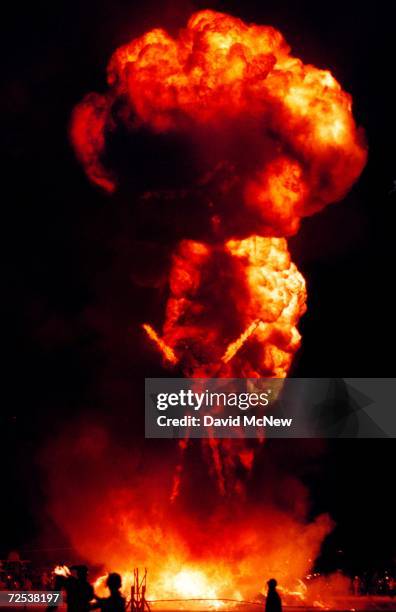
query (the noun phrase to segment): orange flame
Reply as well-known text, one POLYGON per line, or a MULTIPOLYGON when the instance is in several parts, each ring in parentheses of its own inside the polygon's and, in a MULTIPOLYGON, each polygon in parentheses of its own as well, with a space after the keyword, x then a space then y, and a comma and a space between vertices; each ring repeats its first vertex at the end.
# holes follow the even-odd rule
MULTIPOLYGON (((286 237, 297 233, 302 219, 343 198, 362 171, 367 157, 364 136, 353 120, 351 99, 328 70, 319 69, 293 56, 281 33, 272 27, 250 24, 226 14, 205 10, 194 13, 175 39, 163 29, 155 29, 117 49, 108 64, 108 90, 103 94, 89 94, 74 109, 70 129, 72 144, 90 180, 109 192, 115 191, 119 177, 105 166, 107 144, 120 126, 134 133, 141 129, 156 134, 183 134, 194 148, 198 176, 195 184, 186 188, 181 206, 189 207, 188 195, 198 195, 203 210, 194 230, 177 236, 169 270, 168 291, 161 337, 147 322, 142 327, 170 366, 179 363, 183 374, 196 377, 286 377, 302 339, 296 326, 306 309, 306 280, 291 260, 286 237)), ((76 546, 88 558, 104 557, 110 569, 121 571, 127 577, 131 564, 149 567, 151 599, 171 597, 244 598, 262 591, 261 576, 275 576, 293 601, 307 597, 301 578, 308 572, 331 525, 328 516, 307 524, 306 496, 300 485, 287 479, 285 486, 294 505, 287 513, 276 507, 276 501, 254 508, 244 502, 248 479, 260 446, 250 447, 244 440, 209 440, 202 445, 203 458, 210 458, 207 477, 216 478, 218 494, 230 502, 217 504, 202 529, 201 514, 195 522, 176 508, 181 501, 183 468, 180 459, 162 479, 148 471, 141 486, 111 488, 107 498, 98 500, 96 487, 89 496, 89 522, 74 514, 74 523, 61 503, 55 508, 60 521, 68 526, 76 546)), ((187 443, 178 447, 183 460, 187 454, 187 443)), ((76 512, 74 492, 68 508, 76 512)))
POLYGON ((155 343, 157 347, 161 352, 166 360, 172 364, 176 364, 178 360, 172 348, 167 345, 158 335, 156 331, 148 324, 143 324, 142 327, 145 331, 150 339, 155 343))
POLYGON ((306 294, 304 280, 292 262, 284 238, 297 232, 302 218, 343 197, 361 172, 367 158, 363 134, 354 123, 351 99, 328 70, 321 70, 294 57, 282 34, 272 27, 245 23, 240 19, 210 10, 194 13, 175 39, 162 29, 155 29, 117 49, 108 63, 108 92, 102 95, 90 94, 74 109, 70 130, 74 148, 90 179, 108 191, 115 190, 117 179, 103 164, 107 141, 119 124, 133 131, 145 129, 155 133, 186 133, 198 151, 203 150, 205 155, 196 154, 203 207, 202 215, 207 216, 208 205, 217 209, 211 218, 211 241, 204 230, 201 240, 181 240, 175 250, 169 277, 169 292, 162 339, 149 327, 145 329, 169 363, 174 364, 179 354, 184 373, 194 376, 222 375, 227 376, 286 376, 300 342, 297 324, 305 309, 306 294), (262 321, 253 334, 248 326, 258 319, 262 321), (215 186, 215 204, 212 191, 204 192, 212 182, 215 186), (249 356, 241 350, 249 339, 249 356), (233 338, 241 335, 241 343, 234 344, 233 338), (210 158, 210 168, 201 158, 210 158))
MULTIPOLYGON (((224 193, 235 181, 240 187, 240 207, 246 209, 246 217, 236 216, 239 224, 248 222, 252 234, 254 228, 264 235, 288 235, 296 232, 302 218, 341 198, 360 174, 367 158, 363 138, 353 121, 351 99, 328 70, 321 70, 294 57, 280 32, 272 27, 246 24, 239 19, 209 9, 194 14, 176 39, 161 29, 155 29, 117 49, 108 65, 109 92, 104 95, 90 94, 74 110, 71 127, 71 136, 75 149, 91 180, 107 190, 114 190, 116 180, 102 164, 106 136, 114 127, 113 104, 122 102, 128 109, 120 115, 120 120, 134 129, 146 126, 156 132, 179 131, 207 137, 205 151, 210 150, 213 138, 217 138, 222 162, 231 154, 230 174, 221 186, 224 193), (236 136, 243 133, 245 148, 251 146, 252 154, 241 158, 236 154, 242 145, 236 136)), ((222 214, 221 223, 225 226, 231 221, 222 214)))
POLYGON ((54 574, 57 575, 65 577, 67 577, 71 575, 70 569, 66 566, 65 565, 61 566, 56 566, 53 571, 54 574))
POLYGON ((255 331, 261 320, 257 319, 256 321, 253 321, 237 340, 228 345, 227 349, 221 359, 224 363, 228 363, 235 355, 238 351, 245 343, 248 339, 255 331))
POLYGON ((236 377, 282 377, 286 375, 301 339, 296 327, 299 319, 305 311, 306 291, 304 279, 290 259, 286 241, 282 238, 267 238, 253 236, 243 240, 232 240, 217 248, 190 241, 183 241, 174 256, 170 276, 170 295, 167 303, 164 327, 164 341, 182 356, 183 370, 195 377, 217 375, 236 377), (219 267, 220 263, 226 270, 224 285, 219 278, 214 285, 209 272, 219 267), (226 342, 230 328, 239 329, 243 330, 236 341, 226 342), (250 338, 249 352, 242 354, 241 349, 250 338), (227 308, 213 309, 213 304, 227 303, 227 308))

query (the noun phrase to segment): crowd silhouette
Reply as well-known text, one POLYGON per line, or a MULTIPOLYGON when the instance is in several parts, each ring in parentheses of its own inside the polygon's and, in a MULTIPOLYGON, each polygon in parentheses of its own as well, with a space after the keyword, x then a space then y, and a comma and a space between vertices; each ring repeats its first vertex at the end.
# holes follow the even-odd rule
MULTIPOLYGON (((88 569, 84 564, 70 567, 71 572, 70 575, 56 575, 54 585, 54 590, 58 591, 65 590, 66 596, 67 612, 88 612, 92 610, 100 610, 104 612, 125 612, 126 604, 125 598, 121 595, 122 579, 119 573, 111 573, 107 576, 106 583, 110 593, 109 597, 98 597, 88 579, 88 569)), ((55 606, 49 606, 48 611, 54 610, 55 606)))
MULTIPOLYGON (((15 552, 13 557, 0 562, 0 590, 25 590, 62 591, 68 612, 89 612, 93 610, 99 610, 103 612, 125 612, 129 608, 131 612, 150 612, 150 602, 145 599, 147 570, 140 582, 138 570, 134 569, 135 585, 131 587, 131 598, 128 602, 122 594, 122 579, 120 574, 114 572, 107 575, 105 584, 110 594, 106 597, 102 597, 95 593, 95 589, 89 580, 89 572, 86 565, 58 566, 54 569, 34 572, 32 567, 29 572, 26 567, 27 561, 21 561, 15 552)), ((396 592, 395 580, 390 572, 386 571, 382 574, 374 574, 370 583, 370 575, 366 574, 361 577, 356 575, 351 578, 350 595, 357 596, 372 594, 393 598, 396 592)), ((277 589, 277 581, 274 577, 267 581, 267 592, 265 600, 265 612, 282 612, 282 601, 277 589)), ((59 605, 49 605, 46 612, 55 612, 59 605)))
MULTIPOLYGON (((70 575, 56 575, 54 589, 58 591, 64 590, 66 594, 67 612, 88 612, 92 610, 100 610, 103 612, 125 612, 126 608, 126 601, 121 592, 122 584, 122 579, 119 573, 109 573, 106 580, 106 585, 110 593, 108 597, 98 597, 88 579, 88 569, 84 564, 70 567, 70 575)), ((280 596, 276 589, 277 585, 277 581, 272 577, 267 583, 268 588, 265 606, 265 612, 282 612, 282 604, 280 596)), ((49 606, 48 612, 54 610, 57 606, 49 606)))

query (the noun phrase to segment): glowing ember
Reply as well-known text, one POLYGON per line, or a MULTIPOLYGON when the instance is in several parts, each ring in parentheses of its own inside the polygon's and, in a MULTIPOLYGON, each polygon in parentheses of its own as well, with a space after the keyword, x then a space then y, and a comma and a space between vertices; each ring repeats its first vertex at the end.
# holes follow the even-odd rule
POLYGON ((64 565, 62 566, 56 566, 53 571, 54 574, 57 575, 65 577, 67 577, 71 575, 71 573, 68 567, 64 565))
POLYGON ((166 360, 173 364, 177 363, 177 358, 173 350, 160 338, 156 332, 151 326, 147 324, 143 324, 142 327, 146 332, 150 339, 152 339, 160 350, 166 360))
POLYGON ((222 358, 223 363, 227 363, 232 359, 239 349, 243 346, 246 341, 255 331, 260 322, 261 321, 257 320, 252 322, 236 341, 231 343, 228 347, 222 358))

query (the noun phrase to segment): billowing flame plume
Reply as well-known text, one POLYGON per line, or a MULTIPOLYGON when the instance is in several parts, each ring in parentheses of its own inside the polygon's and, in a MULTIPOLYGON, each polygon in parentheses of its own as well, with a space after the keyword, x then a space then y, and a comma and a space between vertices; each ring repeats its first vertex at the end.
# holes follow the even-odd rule
MULTIPOLYGON (((286 238, 297 232, 303 218, 344 197, 365 166, 366 154, 363 135, 353 121, 351 99, 328 70, 320 70, 293 56, 281 33, 271 27, 255 25, 206 9, 194 14, 175 39, 162 29, 153 30, 117 49, 108 64, 108 91, 88 94, 74 109, 69 133, 76 153, 90 180, 108 193, 123 189, 123 180, 110 153, 121 130, 128 133, 133 144, 142 132, 151 139, 173 138, 190 146, 194 178, 176 189, 160 186, 140 194, 141 210, 159 205, 162 217, 172 216, 174 231, 162 328, 158 332, 148 323, 142 324, 151 344, 163 357, 164 364, 192 377, 286 377, 301 340, 297 325, 306 308, 305 280, 291 259, 286 238)), ((134 565, 148 566, 151 573, 151 596, 236 597, 255 595, 264 584, 255 575, 258 567, 263 575, 275 575, 289 591, 302 592, 300 579, 309 569, 331 524, 325 516, 307 526, 305 492, 297 485, 282 481, 295 501, 294 509, 280 510, 276 497, 248 505, 248 486, 261 446, 252 447, 242 440, 220 441, 210 438, 202 448, 210 478, 216 478, 218 494, 229 501, 212 505, 207 517, 194 510, 197 519, 187 518, 183 488, 193 494, 186 467, 193 446, 185 440, 179 443, 179 458, 160 483, 168 483, 165 497, 157 476, 138 477, 131 490, 113 482, 112 493, 98 502, 92 490, 94 517, 88 524, 77 515, 72 521, 65 508, 55 507, 54 513, 69 529, 73 542, 90 559, 102 554, 111 568, 125 572, 134 565)))
POLYGON ((280 237, 296 233, 302 218, 343 197, 362 170, 366 157, 362 134, 355 126, 351 110, 351 100, 328 70, 320 70, 292 56, 283 36, 272 27, 249 25, 231 16, 207 10, 194 14, 176 39, 159 28, 117 49, 108 65, 108 93, 90 94, 74 109, 70 131, 74 148, 91 181, 110 192, 116 190, 117 182, 114 170, 105 168, 106 144, 121 123, 133 134, 143 129, 159 135, 170 133, 187 135, 196 148, 196 157, 206 156, 211 162, 207 173, 199 178, 200 187, 216 184, 216 201, 207 206, 208 195, 202 195, 202 215, 210 218, 201 241, 183 240, 175 251, 169 281, 170 292, 162 337, 167 347, 186 361, 183 371, 190 375, 213 375, 223 363, 222 376, 285 376, 300 342, 296 326, 305 309, 305 282, 290 259, 286 241, 280 237), (264 322, 251 337, 251 357, 236 360, 220 359, 227 351, 227 346, 258 319, 264 322))

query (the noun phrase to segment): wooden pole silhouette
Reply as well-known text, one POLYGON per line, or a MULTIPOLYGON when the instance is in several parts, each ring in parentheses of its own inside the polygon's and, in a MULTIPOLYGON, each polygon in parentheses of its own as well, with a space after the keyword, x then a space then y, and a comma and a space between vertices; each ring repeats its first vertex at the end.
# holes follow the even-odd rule
POLYGON ((145 568, 144 574, 141 580, 139 580, 139 568, 134 568, 134 578, 133 583, 131 587, 131 598, 130 602, 131 606, 131 612, 151 612, 150 607, 146 599, 147 573, 147 569, 145 568))

